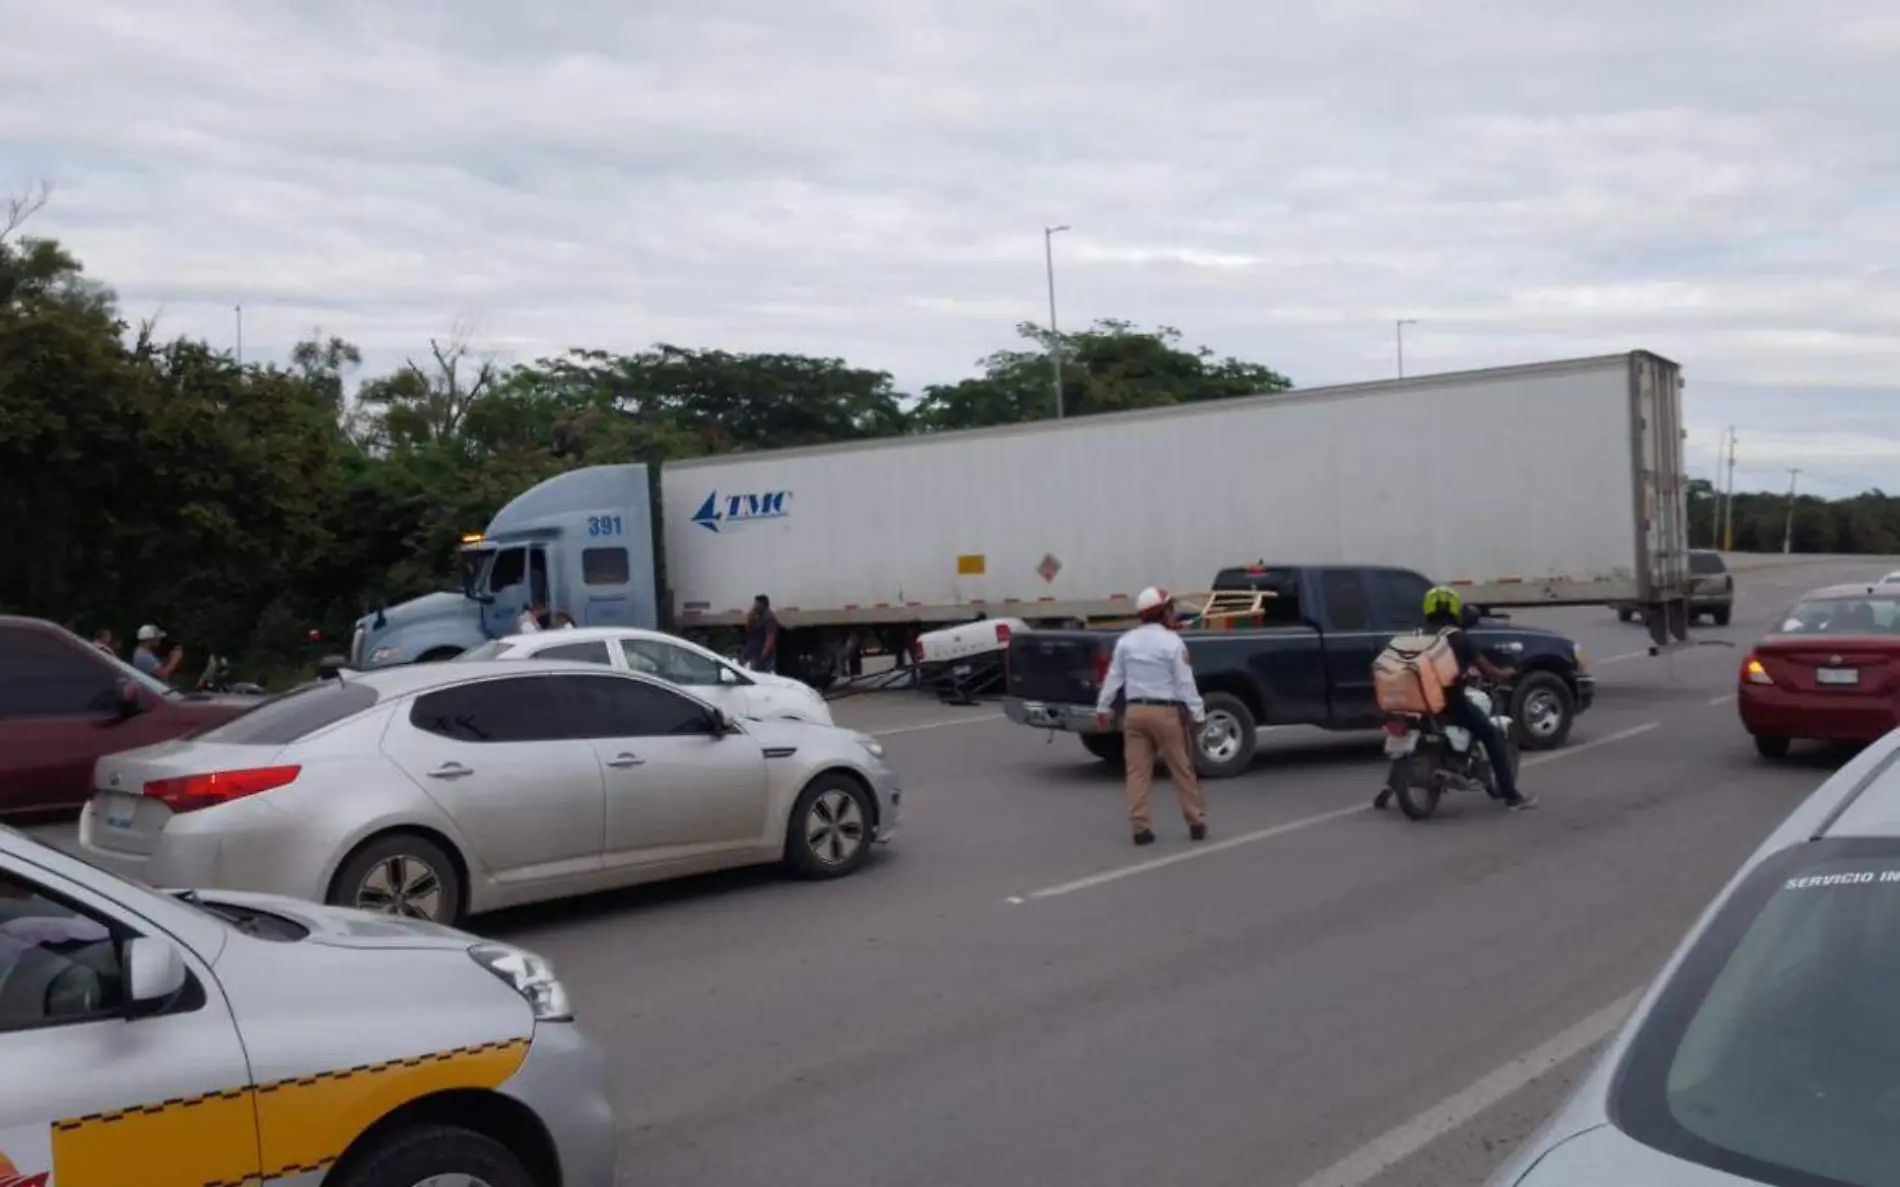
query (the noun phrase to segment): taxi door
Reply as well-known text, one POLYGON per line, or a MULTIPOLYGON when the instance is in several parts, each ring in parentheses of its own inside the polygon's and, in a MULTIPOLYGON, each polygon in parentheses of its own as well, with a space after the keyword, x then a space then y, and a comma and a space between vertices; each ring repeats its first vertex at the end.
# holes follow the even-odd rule
POLYGON ((260 1169, 253 1093, 245 1054, 219 986, 193 951, 133 914, 42 867, 0 853, 0 1070, 0 1183, 25 1187, 202 1187, 255 1181, 260 1169), (185 961, 186 987, 163 1004, 135 1006, 125 1000, 124 942, 142 935, 169 942, 185 961))

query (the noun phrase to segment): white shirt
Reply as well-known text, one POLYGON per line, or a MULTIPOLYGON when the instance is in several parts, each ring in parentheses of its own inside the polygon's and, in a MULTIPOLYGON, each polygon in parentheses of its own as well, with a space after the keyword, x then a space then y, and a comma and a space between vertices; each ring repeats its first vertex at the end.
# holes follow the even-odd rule
POLYGON ((542 629, 532 612, 524 612, 517 622, 517 634, 538 633, 542 629))
POLYGON ((1171 701, 1184 705, 1195 722, 1205 721, 1205 705, 1196 687, 1189 662, 1186 644, 1176 632, 1158 623, 1147 623, 1128 631, 1117 641, 1098 701, 1097 712, 1110 713, 1115 695, 1124 690, 1129 700, 1171 701))

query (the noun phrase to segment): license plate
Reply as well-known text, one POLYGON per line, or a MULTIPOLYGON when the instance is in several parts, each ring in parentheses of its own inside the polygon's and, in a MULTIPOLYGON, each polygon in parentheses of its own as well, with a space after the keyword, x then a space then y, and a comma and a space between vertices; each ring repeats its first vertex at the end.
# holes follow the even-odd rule
POLYGON ((1057 715, 1044 705, 1031 703, 1025 705, 1026 716, 1031 723, 1039 725, 1054 725, 1057 721, 1057 715))
POLYGON ((1385 754, 1389 757, 1393 757, 1411 754, 1416 748, 1418 737, 1417 732, 1408 732, 1401 735, 1394 735, 1388 734, 1385 741, 1385 754))
POLYGON ((1859 684, 1859 669, 1843 668, 1824 668, 1817 668, 1816 674, 1817 682, 1821 684, 1839 686, 1846 685, 1850 686, 1859 684))
POLYGON ((136 813, 136 801, 129 797, 116 795, 109 798, 105 803, 103 811, 103 819, 107 826, 116 829, 130 829, 133 825, 136 813))

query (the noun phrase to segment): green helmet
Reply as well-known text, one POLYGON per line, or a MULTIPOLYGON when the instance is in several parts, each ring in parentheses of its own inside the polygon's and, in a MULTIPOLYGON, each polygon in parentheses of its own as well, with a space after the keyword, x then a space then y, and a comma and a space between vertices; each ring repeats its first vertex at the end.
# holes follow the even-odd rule
POLYGON ((1460 618, 1462 613, 1462 598, 1454 589, 1444 586, 1435 586, 1426 592, 1423 602, 1423 608, 1426 619, 1444 616, 1456 620, 1460 618))

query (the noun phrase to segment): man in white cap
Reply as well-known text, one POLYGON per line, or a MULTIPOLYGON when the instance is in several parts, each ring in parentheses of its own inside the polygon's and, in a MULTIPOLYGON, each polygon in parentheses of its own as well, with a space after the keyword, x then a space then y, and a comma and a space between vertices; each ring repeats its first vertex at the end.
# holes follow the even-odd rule
POLYGON ((174 646, 167 657, 161 661, 158 651, 165 639, 165 631, 155 624, 147 623, 137 630, 137 644, 132 658, 135 666, 142 672, 162 680, 169 680, 176 671, 183 659, 183 647, 174 646))
POLYGON ((1149 587, 1137 595, 1136 610, 1143 623, 1118 638, 1098 700, 1098 726, 1110 729, 1113 703, 1118 693, 1125 693, 1124 735, 1128 810, 1136 846, 1155 842, 1150 807, 1150 791, 1156 755, 1166 763, 1191 839, 1199 842, 1207 837, 1206 808, 1190 750, 1189 722, 1205 723, 1205 705, 1195 685, 1186 645, 1176 631, 1173 599, 1164 589, 1149 587))

